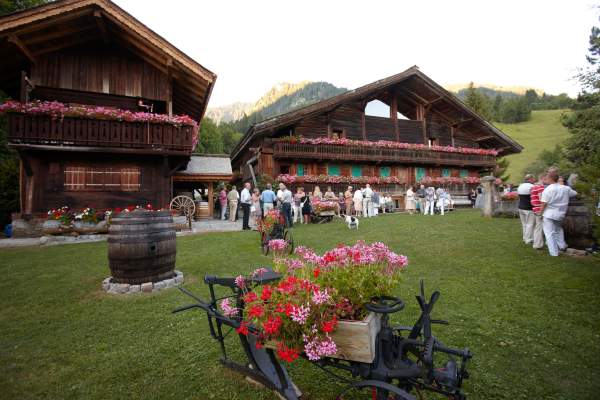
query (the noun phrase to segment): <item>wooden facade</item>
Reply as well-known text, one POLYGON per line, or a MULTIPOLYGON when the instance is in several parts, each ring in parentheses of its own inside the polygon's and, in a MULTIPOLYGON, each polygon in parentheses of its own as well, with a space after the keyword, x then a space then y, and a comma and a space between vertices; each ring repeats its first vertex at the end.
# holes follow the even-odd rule
MULTIPOLYGON (((155 114, 188 115, 199 124, 204 114, 216 75, 191 59, 109 0, 59 0, 41 6, 0 17, 0 86, 12 99, 23 102, 38 101, 56 101, 72 106, 100 106, 108 109, 151 112, 155 114)), ((8 145, 18 151, 21 159, 21 214, 44 214, 48 209, 65 206, 77 209, 85 207, 110 208, 152 204, 156 207, 166 207, 172 197, 173 173, 186 165, 194 148, 196 133, 192 125, 176 125, 166 122, 133 122, 114 120, 94 116, 54 118, 44 115, 8 113, 8 145)))
MULTIPOLYGON (((381 185, 387 192, 403 192, 407 185, 414 185, 422 176, 456 178, 477 177, 480 173, 494 168, 497 156, 456 151, 439 151, 442 146, 497 150, 500 156, 521 151, 522 147, 421 72, 415 66, 401 73, 334 97, 278 116, 253 125, 232 152, 232 167, 241 180, 250 180, 253 174, 257 176, 264 174, 276 178, 280 175, 293 175, 297 183, 312 188, 311 180, 303 183, 303 177, 319 175, 354 178, 363 177, 394 177, 394 185, 381 185), (323 138, 407 144, 402 147, 366 145, 354 142, 349 144, 325 143, 314 144, 303 142, 298 138, 311 139, 323 138), (389 107, 389 117, 367 115, 365 111, 367 104, 377 99, 389 107), (425 145, 418 149, 410 148, 410 144, 425 145)), ((343 189, 346 184, 336 184, 333 191, 343 189)), ((467 185, 458 185, 457 191, 467 191, 467 185)))

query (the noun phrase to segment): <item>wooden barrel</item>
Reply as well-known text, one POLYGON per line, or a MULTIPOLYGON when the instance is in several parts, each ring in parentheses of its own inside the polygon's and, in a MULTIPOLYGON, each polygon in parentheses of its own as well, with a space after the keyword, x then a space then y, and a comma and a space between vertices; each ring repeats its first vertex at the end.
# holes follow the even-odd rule
POLYGON ((109 265, 114 281, 118 283, 140 284, 147 282, 155 282, 173 277, 176 258, 176 235, 172 217, 168 211, 151 212, 140 210, 127 213, 121 213, 112 218, 108 239, 108 253, 109 265))
POLYGON ((195 219, 197 220, 202 219, 206 219, 210 218, 209 207, 209 206, 208 202, 202 202, 204 201, 200 202, 196 202, 195 219))
POLYGON ((593 226, 591 216, 589 210, 582 200, 571 198, 563 224, 565 240, 569 247, 580 249, 590 248, 594 243, 593 226))

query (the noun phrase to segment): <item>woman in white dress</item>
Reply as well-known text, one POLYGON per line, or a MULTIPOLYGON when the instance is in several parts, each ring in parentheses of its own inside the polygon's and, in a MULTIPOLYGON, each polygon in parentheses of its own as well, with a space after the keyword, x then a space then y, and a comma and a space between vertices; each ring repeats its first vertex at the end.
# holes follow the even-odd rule
POLYGON ((362 191, 360 188, 356 190, 354 194, 353 199, 355 214, 357 217, 362 216, 363 206, 363 196, 362 191))
POLYGON ((416 200, 414 191, 412 186, 410 186, 407 191, 405 197, 405 210, 409 212, 412 215, 416 210, 416 200))

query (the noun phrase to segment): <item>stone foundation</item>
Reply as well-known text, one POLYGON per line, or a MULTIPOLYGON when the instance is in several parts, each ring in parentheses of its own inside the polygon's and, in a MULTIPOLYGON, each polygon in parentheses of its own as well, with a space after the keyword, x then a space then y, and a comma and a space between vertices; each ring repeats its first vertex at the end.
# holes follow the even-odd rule
POLYGON ((182 271, 175 270, 175 277, 156 282, 148 282, 141 284, 133 285, 135 284, 127 284, 112 282, 113 278, 111 277, 106 278, 102 283, 102 290, 111 294, 122 294, 147 293, 157 292, 164 289, 167 289, 181 285, 184 281, 184 277, 182 271))

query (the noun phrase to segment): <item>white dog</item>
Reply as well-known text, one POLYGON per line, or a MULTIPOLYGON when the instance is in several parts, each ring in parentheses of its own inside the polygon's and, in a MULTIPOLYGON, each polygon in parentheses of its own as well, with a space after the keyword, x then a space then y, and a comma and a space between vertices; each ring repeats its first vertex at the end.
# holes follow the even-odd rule
POLYGON ((342 218, 344 218, 346 225, 347 223, 348 229, 358 229, 359 225, 359 221, 357 218, 350 215, 341 215, 342 218))

